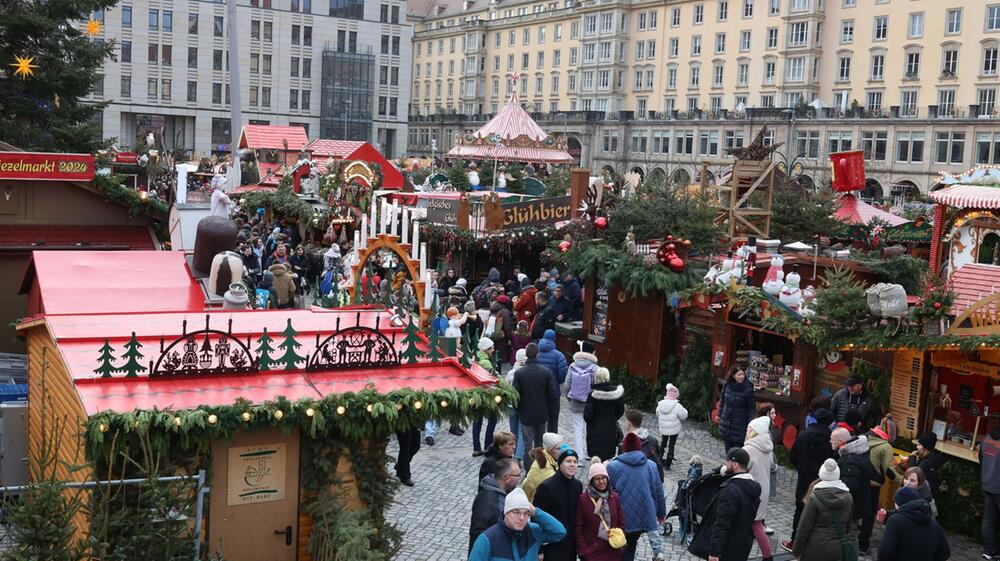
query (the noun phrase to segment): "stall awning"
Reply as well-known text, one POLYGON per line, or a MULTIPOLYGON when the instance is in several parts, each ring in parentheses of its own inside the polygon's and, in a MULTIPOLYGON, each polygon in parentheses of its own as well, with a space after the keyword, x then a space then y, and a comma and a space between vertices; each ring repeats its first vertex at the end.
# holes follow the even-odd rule
POLYGON ((488 145, 457 145, 445 157, 452 158, 540 163, 568 163, 574 160, 566 151, 550 149, 511 147, 499 147, 488 145))
POLYGON ((936 202, 958 208, 996 209, 1000 208, 1000 187, 983 185, 955 184, 933 192, 929 193, 930 198, 936 202))
POLYGON ((0 225, 0 248, 30 247, 34 246, 38 249, 59 248, 100 249, 106 247, 126 248, 132 250, 155 250, 159 248, 149 227, 145 226, 85 226, 63 225, 0 225))
POLYGON ((839 207, 835 212, 833 217, 841 221, 850 224, 867 224, 873 219, 878 219, 888 223, 891 226, 898 226, 910 222, 909 220, 877 208, 862 201, 853 194, 848 193, 841 196, 838 200, 839 207))
POLYGON ((953 315, 957 316, 984 297, 1000 291, 1000 266, 984 264, 965 264, 958 268, 949 279, 956 294, 956 299, 951 311, 953 315))

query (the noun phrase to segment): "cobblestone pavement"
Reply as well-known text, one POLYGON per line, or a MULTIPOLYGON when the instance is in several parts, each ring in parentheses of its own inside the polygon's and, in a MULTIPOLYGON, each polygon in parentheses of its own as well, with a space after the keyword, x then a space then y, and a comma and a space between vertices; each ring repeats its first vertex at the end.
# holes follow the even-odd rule
MULTIPOLYGON (((482 459, 472 457, 471 430, 461 437, 450 435, 444 425, 438 432, 434 447, 422 445, 412 464, 414 488, 401 486, 395 503, 386 517, 405 533, 402 549, 395 559, 403 561, 467 560, 469 522, 472 504, 477 488, 476 476, 482 459)), ((704 423, 686 422, 677 443, 673 470, 666 472, 664 487, 669 511, 679 481, 686 477, 686 466, 691 455, 696 454, 703 459, 706 471, 717 466, 723 454, 723 444, 708 433, 704 423)), ((792 559, 778 544, 790 535, 794 505, 795 472, 781 468, 779 472, 777 497, 771 499, 766 524, 776 531, 771 538, 776 560, 783 561, 792 559)), ((960 536, 948 535, 954 561, 970 561, 980 558, 981 549, 979 544, 960 536)), ((680 544, 675 534, 664 538, 664 558, 670 561, 696 560, 680 544)), ((568 405, 563 397, 559 431, 571 442, 573 432, 568 405)), ((653 558, 647 539, 642 538, 636 557, 637 561, 647 561, 653 558)), ((647 415, 644 425, 658 439, 655 415, 647 415)), ((880 538, 881 531, 876 524, 871 561, 880 538)), ((394 456, 397 448, 394 438, 387 453, 394 456)), ((750 559, 761 558, 756 543, 750 559)), ((585 477, 586 467, 582 465, 577 477, 585 477)), ((506 422, 500 421, 496 429, 507 428, 506 422)), ((677 518, 668 519, 676 528, 677 518)))

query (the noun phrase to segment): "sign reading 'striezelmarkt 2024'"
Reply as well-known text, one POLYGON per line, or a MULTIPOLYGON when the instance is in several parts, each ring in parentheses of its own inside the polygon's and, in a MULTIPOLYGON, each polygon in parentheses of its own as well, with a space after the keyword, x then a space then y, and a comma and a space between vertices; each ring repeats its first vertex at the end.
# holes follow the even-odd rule
POLYGON ((15 152, 0 152, 0 180, 86 181, 93 181, 95 174, 95 160, 93 155, 80 154, 15 152))
POLYGON ((504 219, 503 228, 510 229, 532 226, 548 225, 570 220, 571 216, 571 204, 569 196, 561 196, 503 205, 504 219))

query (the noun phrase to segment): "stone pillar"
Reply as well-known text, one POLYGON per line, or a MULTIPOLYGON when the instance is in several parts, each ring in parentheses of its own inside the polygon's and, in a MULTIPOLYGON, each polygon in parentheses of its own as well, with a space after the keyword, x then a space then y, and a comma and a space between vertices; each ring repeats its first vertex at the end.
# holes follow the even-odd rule
POLYGON ((590 168, 573 168, 571 171, 570 200, 571 210, 571 219, 579 218, 580 214, 580 206, 586 197, 591 174, 590 168))

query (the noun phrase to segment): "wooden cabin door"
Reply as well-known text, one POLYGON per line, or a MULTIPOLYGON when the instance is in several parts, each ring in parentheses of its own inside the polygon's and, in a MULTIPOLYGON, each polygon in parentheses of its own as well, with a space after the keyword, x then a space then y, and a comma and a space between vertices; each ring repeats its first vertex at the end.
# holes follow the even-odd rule
POLYGON ((212 444, 212 475, 210 498, 210 515, 208 529, 208 552, 221 554, 226 559, 236 559, 244 561, 296 561, 298 549, 299 431, 294 431, 286 435, 276 428, 237 433, 230 442, 219 440, 212 444))
POLYGON ((631 374, 655 382, 659 370, 660 348, 663 307, 662 298, 636 298, 626 293, 619 287, 611 287, 609 291, 608 318, 606 329, 606 342, 611 355, 610 364, 626 364, 631 374))

